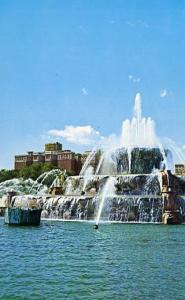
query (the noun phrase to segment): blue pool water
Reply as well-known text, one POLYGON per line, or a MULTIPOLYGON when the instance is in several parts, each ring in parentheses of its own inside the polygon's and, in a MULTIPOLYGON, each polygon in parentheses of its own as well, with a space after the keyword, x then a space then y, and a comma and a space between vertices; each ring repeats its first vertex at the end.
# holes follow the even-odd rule
POLYGON ((62 222, 42 221, 41 226, 36 228, 16 227, 5 226, 1 218, 0 223, 0 299, 118 299, 185 299, 185 226, 146 225, 136 224, 101 224, 99 230, 93 230, 92 223, 62 222))

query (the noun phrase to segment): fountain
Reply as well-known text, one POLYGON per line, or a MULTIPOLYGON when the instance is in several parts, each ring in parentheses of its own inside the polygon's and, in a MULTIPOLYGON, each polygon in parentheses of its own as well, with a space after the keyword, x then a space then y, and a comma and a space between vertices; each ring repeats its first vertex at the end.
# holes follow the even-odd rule
MULTIPOLYGON (((64 194, 48 200, 46 196, 43 202, 43 217, 57 219, 88 220, 95 219, 95 227, 98 228, 100 221, 133 222, 167 222, 169 206, 174 211, 181 213, 181 221, 185 221, 185 204, 183 196, 179 196, 175 195, 175 200, 176 206, 172 205, 172 201, 170 199, 166 207, 164 199, 169 199, 173 196, 165 195, 164 174, 175 181, 174 185, 176 190, 178 189, 178 195, 183 195, 185 190, 185 184, 182 178, 178 178, 167 171, 171 162, 172 155, 170 150, 164 148, 161 143, 155 132, 155 123, 150 117, 146 118, 142 117, 141 102, 140 94, 136 94, 134 112, 131 120, 125 120, 122 125, 122 132, 118 144, 114 147, 111 145, 105 148, 101 149, 101 155, 98 163, 95 169, 91 166, 91 161, 99 150, 95 147, 89 155, 85 163, 79 176, 72 176, 67 178, 63 185, 64 194)), ((179 223, 179 217, 174 222, 179 223)), ((171 188, 167 185, 168 190, 171 188)), ((170 194, 174 196, 174 192, 170 194)))
MULTIPOLYGON (((164 147, 155 133, 155 123, 150 117, 146 118, 142 117, 141 103, 141 95, 137 94, 135 100, 134 112, 131 120, 125 120, 122 125, 122 131, 117 145, 102 146, 100 150, 95 147, 87 158, 79 176, 72 176, 67 178, 65 173, 59 185, 58 179, 54 181, 49 194, 33 195, 42 206, 42 218, 76 220, 95 220, 95 229, 98 229, 99 222, 103 221, 120 222, 147 222, 158 223, 162 222, 166 224, 173 223, 180 223, 185 221, 185 199, 183 196, 185 193, 185 183, 184 179, 174 175, 168 170, 172 163, 172 154, 170 150, 164 147), (93 169, 91 163, 97 152, 101 154, 97 166, 93 169)), ((39 178, 41 186, 49 174, 44 174, 39 178)), ((59 171, 51 171, 52 174, 61 175, 59 171)))

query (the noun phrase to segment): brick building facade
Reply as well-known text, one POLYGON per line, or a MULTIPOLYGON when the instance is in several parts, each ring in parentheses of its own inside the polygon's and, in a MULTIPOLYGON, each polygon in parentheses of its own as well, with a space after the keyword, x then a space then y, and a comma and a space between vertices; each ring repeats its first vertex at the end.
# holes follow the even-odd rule
MULTIPOLYGON (((51 143, 49 144, 45 144, 45 148, 43 152, 35 152, 31 151, 26 154, 20 155, 16 155, 15 158, 15 169, 17 170, 21 169, 26 166, 29 166, 33 164, 42 163, 46 163, 51 164, 57 167, 57 168, 64 169, 72 174, 77 175, 79 174, 82 168, 82 167, 91 151, 86 151, 82 154, 73 152, 74 151, 68 150, 63 150, 62 145, 63 144, 57 143, 51 143)), ((90 163, 94 169, 94 171, 96 170, 99 160, 100 156, 100 152, 96 152, 92 159, 90 163)))
POLYGON ((81 154, 77 154, 73 152, 70 150, 62 150, 62 144, 58 143, 51 143, 45 145, 45 149, 44 152, 31 152, 31 151, 26 154, 20 155, 16 155, 15 158, 15 169, 19 170, 26 166, 29 166, 33 164, 42 163, 46 163, 51 164, 59 168, 64 169, 67 171, 77 175, 80 171, 82 167, 82 164, 81 159, 82 155, 81 154))

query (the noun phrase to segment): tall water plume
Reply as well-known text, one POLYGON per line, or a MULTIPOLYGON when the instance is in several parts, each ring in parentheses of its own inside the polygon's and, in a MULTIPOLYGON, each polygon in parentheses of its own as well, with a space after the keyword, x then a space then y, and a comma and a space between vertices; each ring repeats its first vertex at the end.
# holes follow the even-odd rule
POLYGON ((142 117, 141 101, 141 97, 139 93, 137 93, 135 99, 134 112, 133 116, 131 120, 127 119, 123 122, 122 126, 122 130, 120 142, 121 146, 129 148, 138 147, 153 147, 157 145, 158 147, 158 140, 155 133, 155 124, 153 120, 150 117, 146 118, 142 117))
MULTIPOLYGON (((152 148, 154 154, 154 148, 159 150, 160 154, 162 157, 160 165, 157 162, 157 168, 162 169, 169 168, 167 159, 165 151, 163 146, 155 132, 155 124, 151 117, 146 118, 142 116, 141 94, 137 93, 135 98, 135 102, 134 107, 133 116, 131 120, 127 119, 123 121, 121 135, 116 145, 113 147, 112 143, 107 144, 107 148, 105 146, 98 164, 95 174, 106 174, 112 175, 118 173, 133 173, 133 154, 140 151, 142 148, 147 150, 142 152, 149 152, 152 148), (121 166, 116 169, 119 164, 121 166), (128 161, 126 163, 126 156, 128 161), (123 164, 123 159, 125 161, 123 164), (124 167, 127 165, 129 167, 124 167)), ((155 170, 156 166, 153 166, 155 170)))

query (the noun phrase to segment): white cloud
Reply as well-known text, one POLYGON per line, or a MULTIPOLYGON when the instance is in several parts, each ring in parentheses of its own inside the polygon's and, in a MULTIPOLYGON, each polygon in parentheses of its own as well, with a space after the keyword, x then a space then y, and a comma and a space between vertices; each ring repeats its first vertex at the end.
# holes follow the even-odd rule
POLYGON ((96 131, 93 127, 89 125, 85 126, 74 126, 70 125, 68 126, 64 126, 66 127, 62 130, 56 130, 58 129, 50 130, 48 131, 48 135, 51 136, 61 137, 65 139, 69 142, 76 144, 85 145, 93 145, 102 139, 102 138, 99 131, 96 131))
POLYGON ((128 77, 130 81, 132 81, 134 83, 138 83, 142 80, 141 79, 140 77, 136 77, 130 74, 128 77))
POLYGON ((83 96, 87 96, 89 94, 87 89, 84 87, 81 89, 81 92, 83 96))
POLYGON ((160 92, 160 97, 163 98, 167 96, 168 92, 166 89, 162 89, 160 92))

